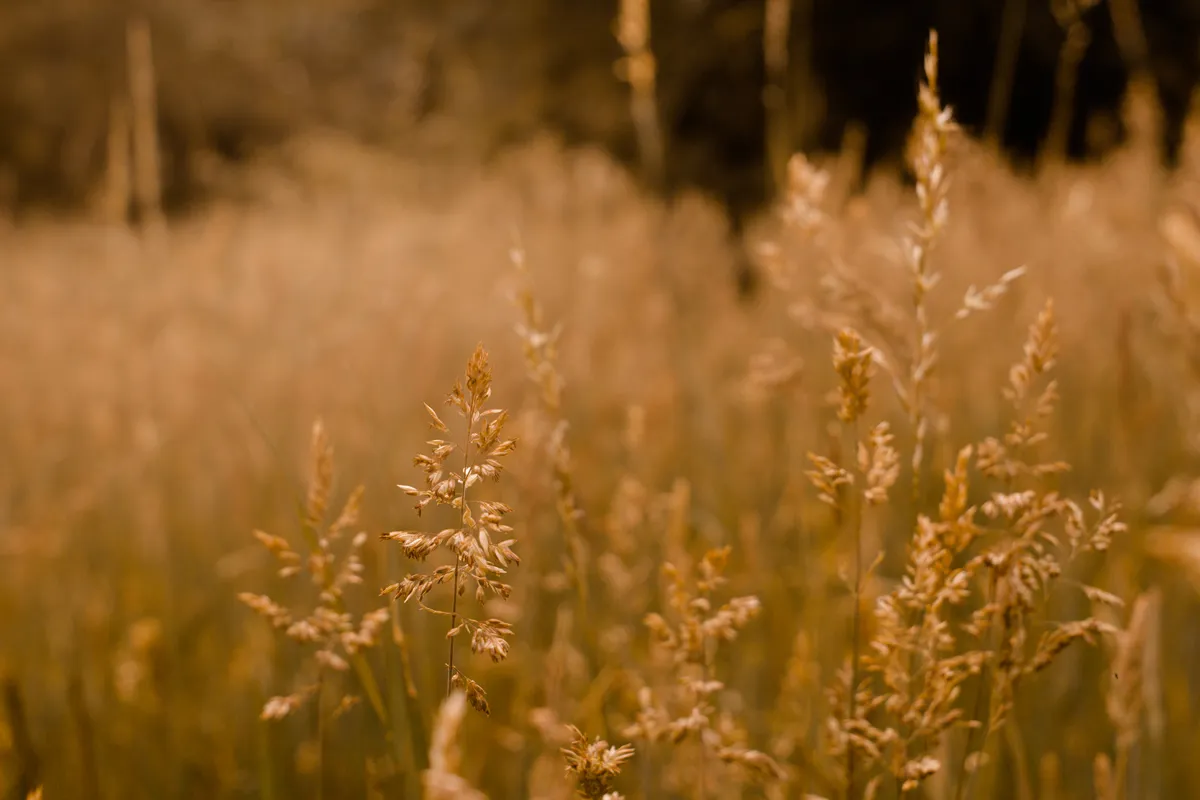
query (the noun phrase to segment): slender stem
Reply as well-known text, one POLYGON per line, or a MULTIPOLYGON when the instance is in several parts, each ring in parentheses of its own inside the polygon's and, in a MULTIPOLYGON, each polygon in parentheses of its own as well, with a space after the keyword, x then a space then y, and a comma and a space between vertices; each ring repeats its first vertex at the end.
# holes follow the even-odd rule
POLYGON ((763 44, 765 69, 767 78, 763 94, 766 118, 765 133, 765 150, 767 154, 767 180, 771 191, 778 192, 785 183, 788 157, 791 155, 788 106, 789 31, 792 11, 791 0, 767 0, 766 5, 763 44))
POLYGON ((1065 156, 1068 148, 1076 93, 1079 66, 1085 54, 1091 38, 1088 26, 1081 20, 1075 17, 1064 26, 1065 39, 1060 50, 1055 81, 1055 97, 1046 144, 1043 149, 1043 164, 1060 162, 1065 156))
MULTIPOLYGON (((975 698, 974 707, 970 719, 978 721, 985 731, 983 742, 980 745, 980 754, 986 749, 990 735, 992 696, 992 676, 988 675, 987 663, 984 663, 979 674, 979 685, 975 698), (981 719, 985 698, 989 709, 988 719, 986 723, 981 719)), ((968 730, 967 741, 964 748, 960 765, 958 786, 955 796, 956 800, 963 800, 974 779, 974 772, 967 774, 967 763, 975 736, 973 728, 968 730)), ((998 589, 998 577, 994 570, 990 574, 987 596, 984 601, 990 603, 996 597, 998 589)), ((999 646, 999 636, 997 627, 993 627, 991 633, 993 645, 991 651, 994 656, 999 646)))
MULTIPOLYGON (((398 658, 396 666, 400 674, 399 678, 405 703, 403 712, 393 711, 397 716, 407 719, 409 724, 410 754, 415 771, 423 770, 427 764, 429 746, 418 692, 414 681, 407 640, 400 623, 400 602, 393 597, 392 604, 392 636, 398 658)), ((397 760, 403 762, 399 755, 397 760)))
POLYGON ((1018 800, 1033 800, 1034 794, 1028 767, 1028 752, 1018 724, 1015 717, 1010 717, 1005 724, 1005 734, 1012 756, 1014 764, 1013 777, 1016 784, 1018 800))
MULTIPOLYGON (((6 711, 11 739, 10 752, 14 762, 15 774, 15 789, 18 796, 24 796, 34 791, 40 783, 40 763, 27 722, 26 707, 19 687, 14 677, 6 675, 1 678, 4 710, 6 711)), ((86 750, 82 746, 86 739, 80 735, 81 750, 86 754, 86 750)), ((74 697, 74 691, 68 697, 74 697)))
POLYGON ((317 777, 315 791, 317 800, 323 800, 324 794, 325 772, 325 751, 326 741, 325 720, 323 710, 325 680, 323 672, 318 679, 318 685, 315 706, 317 721, 317 777))
POLYGON ((631 87, 630 110, 637 138, 640 161, 647 179, 655 186, 661 188, 664 178, 665 144, 657 106, 657 91, 656 64, 650 42, 650 13, 649 2, 640 3, 621 0, 617 23, 617 38, 625 53, 626 80, 631 87))
MULTIPOLYGON (((595 641, 595 626, 590 621, 586 540, 581 525, 582 510, 577 504, 573 488, 571 455, 566 439, 569 426, 563 413, 561 400, 563 384, 556 366, 556 354, 544 346, 536 345, 531 338, 522 338, 530 380, 537 389, 540 405, 547 420, 553 424, 561 441, 557 445, 552 441, 547 450, 551 463, 556 512, 560 520, 570 555, 569 574, 576 588, 577 612, 577 628, 580 632, 583 654, 590 677, 596 672, 598 647, 595 641)), ((524 259, 523 250, 518 247, 513 262, 518 274, 526 281, 519 298, 525 324, 531 332, 542 332, 542 310, 534 297, 532 276, 524 259)))
POLYGON ((70 678, 68 688, 68 700, 76 728, 82 771, 83 790, 81 797, 91 800, 99 796, 99 776, 96 758, 96 743, 94 730, 85 695, 82 674, 77 668, 70 678))
POLYGON ((599 647, 595 637, 596 626, 591 623, 591 607, 589 597, 587 563, 587 551, 584 536, 576 516, 579 512, 574 498, 564 482, 565 478, 556 478, 556 491, 560 492, 555 504, 566 535, 566 539, 571 555, 571 568, 576 590, 577 613, 579 621, 578 627, 581 632, 584 659, 590 675, 594 674, 597 669, 599 647))
MULTIPOLYGON (((707 731, 701 730, 700 737, 701 756, 698 766, 698 781, 696 789, 697 800, 706 800, 708 787, 708 777, 707 764, 709 760, 708 746, 704 736, 707 731)), ((711 640, 705 639, 702 646, 704 650, 702 670, 704 684, 708 684, 712 680, 713 670, 713 658, 714 654, 711 640)))
MULTIPOLYGON (((863 575, 863 556, 861 496, 857 490, 852 490, 847 522, 854 539, 854 596, 853 601, 851 641, 852 657, 847 722, 853 724, 857 714, 857 690, 859 675, 861 619, 861 606, 863 575)), ((847 740, 847 759, 846 788, 847 798, 852 797, 855 766, 855 749, 852 741, 847 740)), ((850 427, 851 459, 858 439, 858 424, 856 420, 850 427)))
POLYGON ((372 669, 369 663, 362 652, 357 652, 350 656, 350 661, 359 679, 361 685, 379 721, 386 729, 390 730, 389 718, 383 700, 382 695, 372 669))
POLYGON ((1011 105, 1013 85, 1025 21, 1027 0, 1006 0, 1003 11, 997 53, 989 95, 985 129, 985 140, 996 146, 1003 140, 1011 105))
MULTIPOLYGON (((259 797, 263 800, 275 800, 276 796, 275 785, 275 768, 272 741, 272 732, 275 726, 263 725, 255 726, 259 734, 257 738, 259 753, 259 797)), ((257 697, 257 706, 261 708, 264 698, 257 697)))
POLYGON ((1126 741, 1119 740, 1117 744, 1115 764, 1113 778, 1113 800, 1124 800, 1128 795, 1128 782, 1130 747, 1126 741))
MULTIPOLYGON (((457 555, 454 575, 451 620, 451 629, 457 626, 457 608, 459 577, 461 566, 461 555, 457 555)), ((454 664, 454 643, 456 637, 451 636, 449 642, 449 648, 447 678, 447 697, 451 694, 453 686, 454 664)))
MULTIPOLYGON (((473 431, 477 410, 472 402, 468 417, 468 427, 463 459, 464 465, 462 477, 461 512, 464 518, 469 510, 467 497, 468 493, 468 480, 470 476, 470 452, 473 431)), ((459 591, 460 574, 462 563, 462 557, 460 552, 456 552, 456 560, 452 591, 451 630, 457 627, 457 610, 459 591)), ((451 693, 453 688, 455 640, 457 636, 450 636, 449 641, 449 648, 447 678, 447 698, 451 693)))

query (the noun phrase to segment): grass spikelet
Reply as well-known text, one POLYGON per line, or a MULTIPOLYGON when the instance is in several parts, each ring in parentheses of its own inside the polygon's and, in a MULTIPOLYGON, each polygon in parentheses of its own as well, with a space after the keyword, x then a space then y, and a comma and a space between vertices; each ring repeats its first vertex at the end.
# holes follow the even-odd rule
POLYGON ((598 737, 592 742, 577 728, 570 725, 571 741, 569 746, 562 749, 568 774, 574 777, 578 796, 587 800, 623 800, 622 796, 613 791, 613 782, 620 773, 623 764, 635 755, 634 746, 626 744, 616 748, 598 737))
MULTIPOLYGON (((378 644, 380 633, 391 617, 386 606, 369 611, 357 619, 346 610, 345 596, 348 589, 362 583, 362 550, 368 539, 367 533, 353 530, 358 523, 363 487, 353 489, 335 520, 326 521, 333 483, 333 449, 321 420, 313 424, 310 451, 310 470, 302 529, 306 553, 297 550, 287 538, 255 530, 254 536, 278 563, 278 577, 287 580, 306 572, 317 600, 313 609, 304 613, 286 607, 264 594, 242 592, 237 597, 290 640, 313 650, 313 663, 319 674, 355 671, 373 709, 386 726, 387 716, 377 681, 362 653, 378 644)), ((317 694, 324 681, 320 678, 293 693, 269 699, 260 714, 264 720, 278 720, 291 715, 317 694)))
MULTIPOLYGON (((449 618, 449 651, 446 669, 446 692, 449 697, 458 681, 465 689, 473 707, 487 714, 487 705, 479 685, 468 679, 455 665, 455 641, 460 634, 469 633, 471 651, 501 662, 508 656, 511 627, 501 619, 479 618, 459 614, 459 597, 465 594, 468 580, 475 584, 474 599, 482 606, 490 596, 508 599, 512 587, 501 579, 510 567, 521 563, 513 548, 516 539, 506 537, 514 530, 503 520, 512 509, 504 503, 472 498, 471 489, 486 479, 498 481, 503 469, 501 460, 515 448, 516 440, 502 438, 507 412, 486 407, 491 395, 492 374, 485 349, 479 345, 468 362, 464 381, 457 381, 445 402, 464 422, 463 440, 458 444, 438 437, 429 441, 430 453, 417 455, 413 461, 424 473, 424 487, 400 486, 403 491, 417 499, 416 509, 419 514, 431 504, 452 509, 456 526, 431 534, 420 531, 392 531, 381 538, 399 543, 407 558, 423 561, 440 548, 454 554, 454 564, 437 567, 431 573, 409 575, 381 591, 405 602, 415 599, 423 611, 449 618), (449 583, 452 604, 449 611, 433 608, 424 601, 433 590, 449 583), (452 467, 451 457, 461 460, 461 468, 452 467)), ((425 406, 431 429, 440 434, 450 434, 450 428, 429 405, 425 406)))

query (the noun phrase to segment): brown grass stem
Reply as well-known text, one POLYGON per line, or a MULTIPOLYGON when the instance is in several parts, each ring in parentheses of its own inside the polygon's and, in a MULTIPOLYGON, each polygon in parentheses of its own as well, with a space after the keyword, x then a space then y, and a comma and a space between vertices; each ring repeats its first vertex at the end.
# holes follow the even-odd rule
POLYGON ((127 51, 131 107, 133 118, 132 134, 133 150, 133 184, 142 224, 153 236, 160 236, 165 225, 162 209, 161 170, 159 155, 157 89, 150 28, 146 19, 140 17, 129 21, 127 28, 127 51))
MULTIPOLYGON (((984 708, 991 706, 991 677, 988 673, 988 662, 984 662, 977 679, 977 686, 971 712, 970 720, 979 722, 979 726, 969 728, 957 771, 958 779, 954 800, 963 800, 971 786, 975 775, 979 768, 978 759, 972 765, 973 745, 977 727, 984 727, 986 740, 987 721, 983 719, 984 708)), ((984 597, 985 604, 992 603, 997 593, 997 577, 995 571, 990 571, 987 591, 984 597)), ((993 627, 990 631, 992 643, 989 652, 996 652, 999 637, 997 629, 993 627)), ((980 745, 979 753, 984 750, 984 745, 980 745)))
MULTIPOLYGON (((857 696, 860 674, 863 585, 863 513, 861 492, 855 486, 848 494, 846 529, 853 542, 854 561, 853 568, 853 607, 851 615, 851 665, 847 720, 855 721, 858 715, 857 696)), ((855 744, 852 739, 848 745, 846 771, 846 786, 847 798, 853 797, 855 776, 855 744)), ((859 440, 859 423, 857 419, 848 424, 849 451, 845 463, 853 463, 859 440)))
POLYGON ((984 131, 985 141, 997 148, 1005 135, 1012 100, 1013 84, 1024 31, 1028 0, 1005 0, 991 85, 988 96, 988 106, 984 131))
POLYGON ((1054 85, 1055 95, 1047 137, 1041 156, 1042 166, 1058 164, 1066 157, 1075 107, 1076 93, 1080 66, 1093 37, 1084 18, 1084 13, 1097 4, 1098 0, 1057 0, 1050 5, 1065 36, 1059 52, 1054 85))
POLYGON ((315 792, 316 800, 323 800, 325 795, 327 744, 326 715, 324 708, 326 697, 326 679, 323 671, 318 677, 314 711, 316 718, 316 733, 317 739, 316 762, 316 779, 315 792))
POLYGON ((28 725, 27 713, 18 683, 12 676, 4 675, 2 681, 4 708, 12 741, 16 765, 14 771, 15 783, 14 788, 18 796, 23 798, 34 791, 40 785, 41 775, 40 761, 28 725))

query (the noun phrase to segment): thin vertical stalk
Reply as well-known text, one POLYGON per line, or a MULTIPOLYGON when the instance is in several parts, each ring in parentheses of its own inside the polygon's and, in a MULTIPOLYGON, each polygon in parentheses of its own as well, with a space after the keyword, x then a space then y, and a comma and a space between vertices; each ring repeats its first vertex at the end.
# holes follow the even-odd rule
MULTIPOLYGON (((259 796, 264 800, 273 800, 277 797, 273 740, 272 734, 275 726, 263 725, 256 725, 255 728, 258 732, 257 740, 259 761, 260 765, 258 778, 259 796)), ((264 698, 256 692, 256 705, 261 708, 264 698)))
MULTIPOLYGON (((396 669, 398 669, 404 705, 402 715, 393 704, 393 716, 407 718, 409 726, 409 754, 412 766, 417 773, 427 766, 429 746, 429 738, 424 725, 424 718, 413 673, 407 638, 400 623, 401 606, 398 599, 392 598, 392 637, 395 647, 396 669)), ((394 560, 394 556, 389 555, 389 561, 394 560)), ((398 761, 405 761, 398 756, 398 761)))
POLYGON ((12 747, 15 758, 15 789, 21 797, 33 792, 39 785, 41 772, 39 759, 28 726, 27 715, 19 686, 12 676, 3 676, 3 694, 5 710, 12 739, 12 747))
MULTIPOLYGON (((707 745, 704 741, 703 733, 700 740, 701 756, 698 768, 698 778, 696 790, 696 800, 705 800, 708 795, 708 772, 707 765, 709 760, 707 751, 707 745)), ((704 657, 702 669, 703 680, 706 684, 711 680, 714 672, 713 663, 714 652, 713 647, 713 642, 706 638, 703 643, 704 651, 704 657)))
POLYGON ((151 233, 157 235, 164 225, 161 201, 161 170, 157 126, 158 115, 156 93, 156 80, 149 25, 143 17, 129 21, 127 28, 127 50, 130 96, 133 119, 132 133, 134 190, 143 224, 151 233))
MULTIPOLYGON (((846 517, 847 530, 854 539, 854 591, 851 627, 851 667, 847 721, 853 723, 857 715, 857 690, 859 679, 860 645, 862 621, 861 616, 863 572, 862 509, 861 492, 852 487, 846 517)), ((852 741, 847 739, 846 797, 850 799, 853 795, 855 765, 855 749, 852 741)), ((849 464, 853 460, 858 441, 859 426, 857 419, 849 424, 849 464)))
POLYGON ((323 708, 325 696, 325 678, 323 670, 318 678, 317 693, 315 700, 316 725, 317 729, 317 765, 316 800, 323 800, 324 796, 326 752, 326 732, 325 717, 323 708))
POLYGON ((792 138, 789 122, 788 87, 789 61, 789 35, 791 27, 792 0, 766 0, 764 15, 763 49, 767 83, 763 95, 766 120, 765 129, 765 148, 767 155, 767 175, 769 192, 775 193, 784 186, 792 138))
POLYGON ((95 800, 100 797, 100 781, 97 761, 95 732, 87 705, 82 675, 76 668, 69 679, 68 692, 68 700, 77 735, 81 767, 82 792, 81 796, 87 800, 95 800))
MULTIPOLYGON (((470 458, 470 451, 475 421, 478 410, 472 403, 468 417, 468 425, 463 459, 464 463, 462 478, 461 511, 460 520, 466 520, 469 511, 468 500, 468 487, 471 467, 470 458)), ((451 628, 452 632, 457 626, 457 611, 459 592, 459 585, 462 562, 461 553, 456 553, 456 561, 453 582, 453 588, 451 619, 451 628)), ((458 636, 451 636, 449 640, 449 648, 447 678, 447 698, 451 695, 453 689, 455 641, 458 636)), ((464 526, 464 536, 466 531, 464 526)))
POLYGON ((657 66, 650 43, 651 33, 649 0, 620 0, 615 34, 625 54, 618 68, 620 75, 631 86, 630 111, 637 139, 640 160, 646 179, 661 190, 665 177, 665 144, 657 104, 657 66))
MULTIPOLYGON (((456 562, 454 574, 451 620, 451 631, 457 626, 457 612, 459 579, 461 566, 461 554, 456 556, 456 562)), ((455 668, 454 664, 455 636, 451 636, 449 642, 446 697, 450 696, 453 689, 453 677, 455 668)))
POLYGON ((1018 800, 1033 800, 1034 796, 1032 782, 1028 766, 1028 752, 1016 718, 1014 717, 1007 720, 1005 733, 1014 763, 1013 777, 1016 784, 1018 800))
POLYGON ((1096 0, 1061 0, 1061 3, 1052 3, 1056 18, 1064 33, 1064 40, 1060 50, 1055 78, 1055 94, 1047 140, 1042 156, 1043 166, 1060 162, 1065 158, 1068 147, 1074 109, 1079 67, 1091 42, 1091 33, 1083 17, 1083 12, 1095 4, 1096 0))
POLYGON ((985 130, 985 141, 997 147, 1003 139, 1011 106, 1015 75, 1026 18, 1028 0, 1006 0, 1003 10, 996 59, 989 94, 985 130))
MULTIPOLYGON (((979 685, 970 719, 980 722, 985 733, 979 749, 981 754, 986 750, 990 737, 990 727, 994 709, 993 692, 994 673, 998 666, 994 666, 989 676, 988 664, 984 662, 979 674, 979 685), (985 703, 988 709, 987 720, 981 719, 985 703)), ((968 733, 960 764, 958 785, 955 795, 956 800, 963 800, 967 796, 975 797, 968 791, 974 783, 974 777, 979 768, 968 774, 967 761, 972 753, 972 743, 975 738, 975 728, 970 728, 968 733)), ((992 603, 999 594, 999 577, 993 568, 990 574, 987 594, 984 599, 985 603, 992 603)), ((991 631, 992 653, 998 652, 1000 645, 1002 629, 994 626, 991 631)))

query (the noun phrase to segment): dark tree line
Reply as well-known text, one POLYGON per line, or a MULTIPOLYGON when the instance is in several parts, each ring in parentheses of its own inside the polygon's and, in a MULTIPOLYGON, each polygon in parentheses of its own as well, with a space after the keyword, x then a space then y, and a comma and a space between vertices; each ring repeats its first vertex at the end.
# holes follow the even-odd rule
MULTIPOLYGON (((201 156, 235 162, 313 124, 334 126, 387 146, 402 147, 431 115, 449 114, 474 134, 462 146, 493 151, 548 127, 572 143, 600 144, 632 167, 638 159, 626 92, 612 68, 622 52, 612 32, 618 0, 532 0, 505 4, 479 0, 379 0, 349 4, 334 0, 298 0, 294 3, 168 0, 8 0, 0 12, 0 205, 15 207, 82 204, 104 172, 112 114, 129 76, 123 37, 130 17, 145 18, 153 35, 164 190, 168 210, 184 208, 205 193, 201 156)), ((1120 109, 1132 73, 1142 71, 1154 80, 1164 117, 1162 161, 1173 166, 1200 66, 1200 0, 789 0, 788 69, 780 82, 763 67, 764 0, 651 0, 653 48, 658 61, 657 106, 666 143, 660 190, 701 187, 725 201, 735 224, 770 198, 766 127, 783 119, 789 147, 835 151, 852 125, 865 133, 865 165, 898 165, 915 108, 916 88, 927 31, 936 27, 941 39, 943 94, 969 132, 998 140, 1017 163, 1028 164, 1049 147, 1075 159, 1100 156, 1122 141, 1120 109), (1070 104, 1061 102, 1063 53, 1074 54, 1070 104), (763 89, 775 82, 775 113, 769 124, 763 89)))

